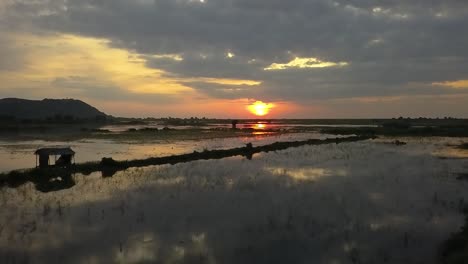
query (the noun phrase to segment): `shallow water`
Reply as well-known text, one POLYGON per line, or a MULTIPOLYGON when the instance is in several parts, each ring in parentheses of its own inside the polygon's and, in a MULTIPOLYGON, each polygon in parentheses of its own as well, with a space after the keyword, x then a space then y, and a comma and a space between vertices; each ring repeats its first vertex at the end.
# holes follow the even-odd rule
MULTIPOLYGON (((13 170, 34 167, 36 164, 36 158, 33 152, 39 148, 53 146, 69 146, 76 152, 75 161, 78 163, 90 161, 98 161, 105 157, 111 157, 116 160, 122 160, 141 159, 151 157, 166 156, 176 154, 190 153, 194 151, 199 151, 217 149, 223 149, 241 147, 250 142, 255 146, 270 144, 277 141, 290 141, 310 139, 322 139, 327 137, 337 137, 316 133, 301 133, 279 134, 274 135, 261 133, 263 131, 257 131, 258 134, 252 137, 220 138, 197 140, 173 141, 158 141, 149 143, 117 142, 110 140, 100 140, 94 139, 74 141, 44 141, 40 140, 26 141, 0 141, 0 172, 7 172, 13 170)), ((52 164, 55 157, 51 157, 52 164)))
POLYGON ((118 173, 110 178, 103 178, 98 174, 74 176, 76 185, 70 189, 49 193, 38 193, 31 183, 14 189, 0 189, 0 262, 61 263, 435 263, 437 248, 451 233, 457 231, 462 223, 459 207, 464 201, 468 201, 467 182, 457 181, 455 172, 468 170, 466 159, 441 159, 435 154, 440 147, 452 144, 456 139, 431 139, 410 141, 404 146, 389 145, 392 139, 370 140, 363 142, 302 147, 255 155, 252 161, 239 157, 225 159, 131 169, 118 173))
MULTIPOLYGON (((309 127, 309 128, 314 127, 379 127, 376 125, 361 125, 339 124, 333 124, 329 125, 325 124, 306 124, 282 123, 274 122, 272 123, 259 121, 259 122, 238 123, 236 127, 241 128, 268 129, 278 130, 276 129, 291 129, 309 127)), ((130 129, 134 129, 153 128, 162 129, 166 127, 173 129, 191 129, 195 128, 199 129, 222 128, 230 128, 232 124, 211 123, 213 124, 198 126, 189 126, 191 125, 181 126, 165 125, 158 122, 149 122, 149 123, 138 125, 109 125, 101 127, 101 129, 108 130, 112 132, 122 132, 127 131, 130 129)))

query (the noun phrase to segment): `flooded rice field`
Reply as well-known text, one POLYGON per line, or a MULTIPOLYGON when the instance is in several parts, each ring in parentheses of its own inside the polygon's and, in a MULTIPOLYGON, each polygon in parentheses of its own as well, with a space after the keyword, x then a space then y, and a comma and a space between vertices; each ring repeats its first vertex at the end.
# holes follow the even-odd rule
MULTIPOLYGON (((457 180, 457 173, 468 172, 468 151, 454 150, 453 146, 467 139, 455 138, 400 138, 406 145, 391 144, 396 138, 380 138, 359 142, 299 147, 275 152, 255 154, 252 160, 239 157, 130 169, 117 173, 112 177, 103 178, 100 173, 73 176, 76 185, 69 189, 46 193, 37 192, 32 182, 16 188, 0 188, 0 263, 337 263, 436 263, 438 246, 453 232, 457 231, 464 221, 460 209, 468 199, 468 182, 457 180)), ((186 152, 191 147, 218 148, 247 143, 243 138, 197 142, 183 142, 172 145, 176 151, 186 152)), ((140 151, 147 146, 121 146, 108 150, 114 157, 140 151)), ((264 137, 253 144, 262 144, 280 139, 264 137)), ((92 142, 78 142, 76 148, 80 154, 80 146, 98 145, 92 142)), ((163 148, 158 145, 154 151, 148 146, 148 153, 152 155, 163 148)))
POLYGON ((40 140, 18 141, 0 141, 0 172, 7 172, 13 170, 34 167, 36 163, 34 152, 37 148, 57 146, 70 146, 77 154, 75 158, 77 163, 92 161, 98 161, 105 157, 111 157, 116 160, 121 160, 142 159, 152 157, 156 157, 187 153, 198 151, 217 149, 227 149, 245 146, 248 142, 256 146, 270 144, 277 141, 290 141, 310 139, 323 139, 329 137, 337 137, 318 133, 303 133, 269 134, 258 131, 256 136, 242 137, 216 138, 197 140, 187 140, 177 141, 169 140, 151 141, 147 143, 140 141, 136 142, 128 141, 120 141, 101 139, 87 139, 72 141, 48 141, 40 140))
MULTIPOLYGON (((301 128, 307 127, 311 128, 316 127, 378 127, 378 125, 366 124, 353 125, 351 124, 310 124, 306 123, 276 122, 255 121, 253 122, 245 122, 237 124, 238 128, 250 128, 259 130, 266 129, 274 129, 272 130, 282 129, 284 130, 301 128)), ((193 126, 189 125, 181 126, 183 125, 171 125, 163 124, 159 122, 147 122, 140 125, 131 124, 127 125, 118 124, 120 125, 107 125, 100 128, 100 129, 105 130, 112 132, 124 132, 130 129, 142 129, 146 128, 157 129, 162 129, 166 128, 175 129, 191 129, 196 128, 200 129, 223 128, 230 128, 232 124, 228 123, 209 123, 211 124, 193 126)))

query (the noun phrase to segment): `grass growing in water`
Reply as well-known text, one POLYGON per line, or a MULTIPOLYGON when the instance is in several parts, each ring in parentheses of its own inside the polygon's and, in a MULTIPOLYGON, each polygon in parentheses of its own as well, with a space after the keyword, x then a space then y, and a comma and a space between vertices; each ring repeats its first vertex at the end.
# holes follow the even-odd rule
POLYGON ((452 234, 450 238, 442 245, 440 252, 440 263, 445 264, 463 264, 468 263, 468 207, 465 206, 464 215, 465 213, 465 222, 463 227, 461 227, 460 232, 452 234))
POLYGON ((311 139, 302 141, 284 142, 277 142, 267 145, 255 147, 250 143, 245 147, 219 150, 205 150, 202 152, 195 151, 192 153, 162 157, 156 157, 145 159, 141 159, 122 161, 117 161, 110 158, 104 158, 99 162, 90 162, 72 165, 68 167, 37 168, 15 171, 5 174, 0 174, 0 187, 6 185, 12 187, 17 187, 27 182, 33 182, 38 190, 43 191, 53 191, 60 189, 70 188, 74 185, 71 174, 78 173, 86 175, 100 171, 103 177, 108 177, 112 176, 117 172, 133 167, 142 167, 154 165, 173 164, 188 162, 198 160, 220 159, 235 156, 244 156, 250 159, 256 153, 282 150, 293 147, 298 147, 306 145, 314 145, 350 142, 370 139, 372 137, 362 136, 352 136, 354 137, 334 138, 330 138, 322 140, 316 139, 311 139), (51 179, 60 178, 60 181, 51 181, 51 179))

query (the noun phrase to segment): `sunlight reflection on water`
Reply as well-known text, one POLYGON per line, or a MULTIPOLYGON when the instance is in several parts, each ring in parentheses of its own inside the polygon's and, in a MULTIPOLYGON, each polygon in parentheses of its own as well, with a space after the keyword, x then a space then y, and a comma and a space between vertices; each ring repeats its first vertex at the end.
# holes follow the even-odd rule
POLYGON ((347 174, 346 170, 342 169, 337 169, 315 168, 289 168, 273 167, 269 167, 265 169, 274 175, 282 175, 287 176, 299 181, 313 181, 321 177, 334 176, 346 176, 347 174))
POLYGON ((130 169, 116 173, 113 177, 102 178, 98 172, 87 176, 78 174, 74 176, 76 184, 73 188, 51 193, 39 193, 30 183, 17 188, 3 188, 0 192, 0 248, 0 261, 55 263, 109 263, 113 262, 134 263, 148 262, 167 263, 330 263, 350 263, 350 256, 357 257, 364 263, 434 263, 437 246, 461 225, 462 219, 457 207, 460 199, 468 200, 467 183, 456 181, 449 171, 462 168, 465 161, 440 159, 432 155, 432 151, 441 143, 437 141, 411 142, 404 146, 397 146, 376 140, 361 142, 299 147, 276 152, 263 153, 250 160, 234 158, 130 169), (406 249, 404 243, 406 232, 410 238, 406 249))
POLYGON ((77 163, 92 161, 98 161, 105 157, 111 157, 117 160, 128 160, 188 153, 195 151, 202 151, 205 149, 224 149, 242 147, 251 142, 256 146, 261 145, 270 144, 276 141, 286 141, 303 140, 312 138, 321 139, 327 137, 327 135, 316 133, 272 134, 268 132, 259 131, 254 133, 254 137, 220 138, 197 140, 175 141, 165 141, 150 143, 134 143, 116 142, 109 140, 83 140, 66 142, 58 141, 45 141, 37 140, 16 142, 18 141, 0 141, 0 172, 10 171, 16 169, 21 169, 35 166, 35 161, 34 151, 39 148, 49 146, 70 146, 77 153, 75 157, 77 163))

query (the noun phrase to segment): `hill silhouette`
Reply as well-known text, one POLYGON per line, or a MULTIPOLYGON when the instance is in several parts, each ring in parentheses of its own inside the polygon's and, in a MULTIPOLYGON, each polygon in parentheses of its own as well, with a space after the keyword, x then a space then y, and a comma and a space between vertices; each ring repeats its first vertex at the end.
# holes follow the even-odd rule
POLYGON ((54 99, 32 100, 13 98, 0 99, 0 117, 3 119, 30 119, 34 120, 41 119, 45 120, 48 119, 100 119, 105 118, 108 116, 94 107, 82 101, 74 99, 54 99))

